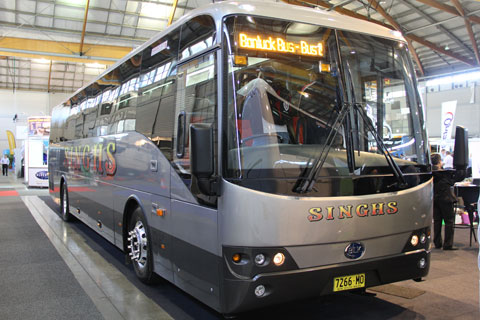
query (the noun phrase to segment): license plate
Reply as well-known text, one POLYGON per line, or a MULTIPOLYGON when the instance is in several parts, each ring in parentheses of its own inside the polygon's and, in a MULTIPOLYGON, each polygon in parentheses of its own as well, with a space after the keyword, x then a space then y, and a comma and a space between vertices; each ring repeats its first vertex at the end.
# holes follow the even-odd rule
POLYGON ((333 286, 333 290, 334 292, 347 290, 365 287, 365 282, 366 280, 364 272, 360 274, 357 274, 338 277, 334 278, 333 286))

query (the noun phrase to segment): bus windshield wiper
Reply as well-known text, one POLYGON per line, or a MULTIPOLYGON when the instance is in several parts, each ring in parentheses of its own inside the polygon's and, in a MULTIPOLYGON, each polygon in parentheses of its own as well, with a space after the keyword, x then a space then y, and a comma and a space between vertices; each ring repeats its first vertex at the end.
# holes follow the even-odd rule
POLYGON ((325 143, 321 151, 320 156, 316 158, 311 167, 307 166, 310 162, 310 161, 306 164, 306 168, 298 179, 294 186, 293 191, 299 193, 305 193, 310 191, 313 187, 315 181, 314 180, 317 174, 322 167, 325 161, 337 134, 344 120, 350 109, 350 104, 344 104, 342 108, 333 122, 325 143))
POLYGON ((380 149, 385 157, 387 162, 391 168, 396 179, 397 179, 399 188, 406 188, 407 184, 403 173, 384 144, 382 138, 380 137, 371 120, 366 113, 361 104, 355 102, 353 105, 354 110, 358 112, 363 120, 367 127, 368 131, 370 131, 374 137, 377 143, 377 145, 380 149))

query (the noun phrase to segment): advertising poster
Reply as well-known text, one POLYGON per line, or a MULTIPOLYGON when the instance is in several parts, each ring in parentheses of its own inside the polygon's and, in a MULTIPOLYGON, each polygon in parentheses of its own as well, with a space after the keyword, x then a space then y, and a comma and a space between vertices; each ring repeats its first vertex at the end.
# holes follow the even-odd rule
POLYGON ((25 179, 28 185, 28 186, 39 187, 48 187, 48 168, 47 164, 48 158, 48 146, 50 130, 50 116, 38 116, 36 117, 29 117, 27 121, 27 132, 28 138, 25 147, 25 179))
POLYGON ((31 137, 48 137, 50 133, 50 117, 29 117, 28 120, 28 136, 31 137))

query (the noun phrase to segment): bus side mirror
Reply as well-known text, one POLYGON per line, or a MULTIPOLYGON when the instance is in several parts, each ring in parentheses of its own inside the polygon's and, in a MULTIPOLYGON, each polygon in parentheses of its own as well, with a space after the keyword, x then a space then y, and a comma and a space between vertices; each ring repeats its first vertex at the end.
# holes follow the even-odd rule
POLYGON ((465 127, 457 126, 456 129, 455 140, 454 153, 454 157, 453 164, 455 169, 460 170, 465 170, 468 166, 469 162, 468 143, 468 131, 465 127))
POLYGON ((203 194, 210 195, 215 195, 215 182, 211 179, 214 172, 214 149, 213 128, 212 124, 196 123, 190 125, 191 147, 190 161, 192 174, 197 180, 198 187, 203 194))

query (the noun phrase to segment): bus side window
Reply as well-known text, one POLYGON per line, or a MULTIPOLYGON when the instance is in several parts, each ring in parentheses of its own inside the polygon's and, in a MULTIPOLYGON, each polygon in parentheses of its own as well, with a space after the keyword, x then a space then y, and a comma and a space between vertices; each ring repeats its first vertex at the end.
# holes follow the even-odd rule
POLYGON ((140 76, 140 82, 138 94, 138 104, 136 116, 136 126, 135 130, 150 139, 161 151, 166 158, 171 162, 173 148, 172 144, 173 128, 175 106, 174 102, 175 98, 177 59, 180 34, 180 28, 166 35, 145 49, 142 54, 142 70, 140 76))
POLYGON ((84 111, 85 114, 83 132, 83 137, 87 138, 88 137, 93 137, 94 135, 95 120, 96 120, 98 108, 99 107, 96 103, 94 105, 84 111))
POLYGON ((174 137, 175 141, 174 146, 182 146, 184 150, 175 150, 173 161, 175 169, 183 178, 185 183, 189 184, 190 174, 189 129, 191 123, 206 123, 214 125, 214 136, 216 140, 216 119, 217 106, 216 95, 216 64, 215 53, 212 53, 196 59, 179 67, 177 78, 177 95, 175 115, 175 119, 178 119, 181 114, 184 114, 186 134, 177 134, 179 121, 175 121, 174 137), (185 140, 179 142, 179 138, 185 140))
POLYGON ((142 53, 138 53, 125 61, 119 66, 115 76, 121 83, 119 94, 114 101, 114 107, 108 128, 108 134, 116 134, 135 130, 136 114, 138 91, 140 82, 139 80, 142 58, 142 53))
POLYGON ((108 86, 101 94, 101 98, 99 98, 98 104, 95 109, 94 116, 95 114, 95 122, 92 129, 92 136, 96 137, 106 135, 107 133, 108 124, 113 105, 112 99, 117 91, 115 86, 108 86))
POLYGON ((81 128, 79 127, 80 123, 77 119, 77 127, 78 133, 76 134, 77 138, 86 138, 94 136, 94 131, 96 116, 97 116, 98 104, 101 99, 101 91, 95 84, 90 86, 87 91, 91 94, 80 104, 81 113, 83 120, 81 128))
POLYGON ((78 116, 79 108, 77 104, 75 104, 70 107, 69 112, 68 118, 67 118, 66 122, 65 139, 66 141, 75 139, 75 134, 76 124, 78 116))
POLYGON ((215 42, 215 32, 216 30, 214 20, 209 16, 204 15, 193 18, 182 26, 182 30, 179 54, 179 60, 181 61, 198 53, 212 46, 215 42))

